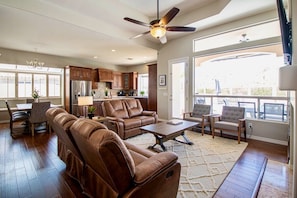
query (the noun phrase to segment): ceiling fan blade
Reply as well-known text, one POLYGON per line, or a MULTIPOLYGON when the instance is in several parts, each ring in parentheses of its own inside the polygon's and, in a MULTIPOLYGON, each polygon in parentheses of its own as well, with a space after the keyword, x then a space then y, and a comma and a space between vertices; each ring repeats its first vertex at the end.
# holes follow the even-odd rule
POLYGON ((168 12, 167 13, 166 15, 162 17, 159 23, 161 25, 167 25, 176 15, 179 11, 179 9, 175 7, 173 8, 168 12))
POLYGON ((192 27, 178 26, 170 26, 165 28, 167 29, 165 30, 169 31, 173 31, 186 32, 192 32, 196 30, 196 28, 192 27))
POLYGON ((125 16, 124 20, 134 23, 140 25, 148 27, 150 27, 150 24, 146 23, 133 19, 126 17, 125 16))
POLYGON ((133 39, 138 38, 147 34, 151 32, 149 31, 142 33, 130 38, 131 39, 133 39))
POLYGON ((167 39, 165 34, 164 36, 159 38, 160 42, 163 44, 167 43, 167 39))

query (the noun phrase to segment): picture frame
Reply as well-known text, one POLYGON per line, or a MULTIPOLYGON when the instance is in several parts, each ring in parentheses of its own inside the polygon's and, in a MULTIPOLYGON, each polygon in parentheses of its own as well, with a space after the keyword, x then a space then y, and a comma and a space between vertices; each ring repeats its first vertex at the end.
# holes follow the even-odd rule
POLYGON ((159 78, 159 86, 166 86, 166 75, 160 75, 159 78))

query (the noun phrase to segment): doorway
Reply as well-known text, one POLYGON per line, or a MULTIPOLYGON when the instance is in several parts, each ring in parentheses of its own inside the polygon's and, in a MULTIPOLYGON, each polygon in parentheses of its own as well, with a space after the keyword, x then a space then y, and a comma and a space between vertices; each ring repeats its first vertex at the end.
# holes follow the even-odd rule
POLYGON ((168 67, 169 65, 169 88, 168 93, 169 91, 169 109, 168 107, 169 113, 169 119, 182 119, 183 117, 183 113, 185 112, 186 108, 186 104, 188 103, 189 97, 188 98, 189 92, 189 65, 189 58, 180 58, 182 59, 169 60, 168 67))

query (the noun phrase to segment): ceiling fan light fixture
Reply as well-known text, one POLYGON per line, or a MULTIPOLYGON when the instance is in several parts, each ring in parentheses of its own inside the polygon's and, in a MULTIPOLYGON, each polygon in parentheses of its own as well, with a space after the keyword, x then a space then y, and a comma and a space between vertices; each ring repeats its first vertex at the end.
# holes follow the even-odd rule
POLYGON ((166 29, 163 27, 158 26, 156 27, 151 28, 150 32, 152 36, 156 38, 160 38, 164 36, 166 33, 166 29))

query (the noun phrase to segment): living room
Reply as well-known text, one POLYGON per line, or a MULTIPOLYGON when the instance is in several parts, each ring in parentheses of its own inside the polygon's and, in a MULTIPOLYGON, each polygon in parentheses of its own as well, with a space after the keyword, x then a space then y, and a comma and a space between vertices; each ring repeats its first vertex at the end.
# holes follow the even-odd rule
MULTIPOLYGON (((1 46, 0 53, 2 54, 0 57, 1 63, 16 64, 24 65, 28 59, 33 59, 36 57, 50 66, 55 66, 63 68, 67 65, 86 66, 94 68, 102 67, 120 71, 135 71, 141 73, 147 72, 147 64, 158 63, 158 68, 157 75, 163 75, 170 76, 168 70, 168 61, 178 59, 182 57, 189 57, 189 65, 193 65, 192 57, 203 56, 207 55, 206 51, 202 53, 193 52, 193 47, 192 43, 194 39, 216 34, 219 32, 224 32, 231 29, 236 28, 239 26, 247 26, 260 21, 269 20, 276 17, 276 9, 263 14, 256 15, 245 20, 239 20, 235 21, 211 28, 199 31, 196 33, 188 35, 184 34, 182 38, 171 40, 166 45, 162 46, 158 52, 158 59, 144 64, 143 63, 127 67, 125 66, 118 66, 117 64, 107 63, 93 59, 80 59, 75 56, 72 58, 66 57, 62 55, 58 56, 54 55, 47 55, 42 52, 42 47, 36 47, 37 50, 34 53, 34 48, 27 50, 32 52, 9 49, 1 46)), ((169 83, 168 86, 160 86, 157 88, 158 102, 158 113, 160 118, 165 120, 171 118, 167 102, 169 99, 169 83)), ((193 101, 188 102, 188 110, 190 110, 193 105, 193 101)), ((230 46, 224 50, 228 50, 236 46, 230 46)), ((293 28, 293 37, 295 37, 296 33, 293 28)), ((189 75, 190 83, 193 77, 189 75)), ((190 84, 189 90, 194 89, 190 84)), ((213 49, 212 53, 216 53, 217 51, 213 49)), ((113 59, 108 56, 103 55, 109 59, 113 59)), ((291 151, 295 150, 293 145, 291 151)), ((270 40, 270 42, 275 42, 275 40, 270 40)), ((293 21, 293 27, 296 22, 293 21)), ((257 43, 260 45, 266 43, 257 43)), ((190 74, 194 72, 191 69, 190 74)), ((296 56, 294 53, 293 60, 296 56)), ((293 5, 291 9, 295 9, 293 5)), ((245 44, 249 46, 253 44, 245 44)), ((294 95, 294 91, 290 93, 294 95)), ((192 94, 189 98, 193 98, 192 94)), ((278 42, 281 40, 278 37, 278 42)), ((169 81, 167 77, 167 84, 169 81)), ((292 166, 294 167, 292 159, 292 166)), ((294 106, 294 101, 292 101, 294 106)))

